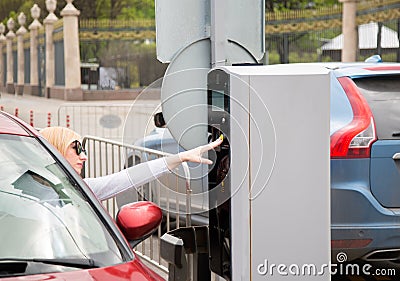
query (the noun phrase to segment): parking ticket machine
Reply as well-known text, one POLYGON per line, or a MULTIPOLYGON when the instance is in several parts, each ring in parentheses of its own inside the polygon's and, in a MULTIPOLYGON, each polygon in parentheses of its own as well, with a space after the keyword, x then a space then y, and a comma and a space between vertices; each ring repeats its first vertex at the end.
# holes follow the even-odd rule
POLYGON ((230 245, 231 237, 231 211, 231 198, 230 163, 230 109, 229 86, 229 75, 225 72, 219 69, 209 73, 208 78, 207 100, 208 102, 208 117, 209 133, 213 139, 223 138, 223 143, 216 150, 216 154, 215 165, 208 175, 209 189, 209 236, 213 238, 209 240, 210 257, 209 264, 212 271, 225 278, 230 281, 231 275, 231 249, 230 245))
MULTIPOLYGON (((210 270, 225 280, 330 280, 330 127, 330 71, 321 66, 309 64, 288 64, 263 66, 223 66, 210 70, 207 79, 208 132, 213 140, 223 135, 224 142, 209 155, 215 161, 208 174, 209 190, 209 226, 200 229, 192 228, 189 237, 183 228, 176 232, 178 239, 167 237, 164 242, 167 246, 174 244, 174 248, 160 249, 170 264, 170 281, 183 267, 184 254, 178 254, 177 247, 185 248, 187 253, 200 253, 207 256, 206 262, 197 263, 196 273, 210 270)), ((206 280, 204 276, 192 280, 206 280)))
POLYGON ((209 131, 214 139, 223 134, 224 142, 216 151, 217 158, 209 176, 209 264, 211 271, 227 280, 277 280, 284 279, 329 280, 330 238, 329 128, 330 74, 328 70, 319 66, 303 65, 281 65, 277 66, 228 66, 211 70, 208 75, 208 113, 209 131))

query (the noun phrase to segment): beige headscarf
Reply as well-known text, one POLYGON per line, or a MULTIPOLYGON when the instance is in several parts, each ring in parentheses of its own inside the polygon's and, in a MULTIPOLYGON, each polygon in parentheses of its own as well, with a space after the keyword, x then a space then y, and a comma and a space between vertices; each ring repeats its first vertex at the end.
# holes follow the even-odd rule
POLYGON ((77 140, 81 141, 81 136, 72 130, 68 128, 55 126, 56 127, 47 127, 41 130, 40 132, 43 137, 48 141, 64 156, 66 155, 66 151, 69 146, 73 141, 77 140))

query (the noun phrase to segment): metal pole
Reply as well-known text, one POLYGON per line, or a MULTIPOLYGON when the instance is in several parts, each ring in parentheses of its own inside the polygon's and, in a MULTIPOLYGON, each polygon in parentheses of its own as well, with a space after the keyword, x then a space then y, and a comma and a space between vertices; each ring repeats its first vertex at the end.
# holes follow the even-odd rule
POLYGON ((382 55, 381 39, 382 37, 382 26, 383 26, 382 22, 378 22, 378 26, 377 39, 377 53, 378 55, 382 55))
POLYGON ((210 36, 211 44, 211 63, 212 67, 220 66, 225 65, 226 59, 226 49, 225 51, 226 44, 225 19, 224 13, 227 4, 225 0, 211 0, 211 32, 210 36))
MULTIPOLYGON (((397 22, 397 32, 399 41, 400 43, 400 19, 398 19, 397 22)), ((400 62, 400 48, 397 48, 397 62, 400 62)))

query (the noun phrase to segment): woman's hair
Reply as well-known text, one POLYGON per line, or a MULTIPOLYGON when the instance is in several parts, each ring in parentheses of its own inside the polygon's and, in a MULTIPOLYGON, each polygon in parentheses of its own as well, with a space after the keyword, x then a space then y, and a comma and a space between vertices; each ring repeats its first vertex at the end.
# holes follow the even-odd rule
POLYGON ((72 130, 68 128, 55 126, 56 127, 47 127, 41 130, 40 131, 41 135, 50 143, 65 157, 66 153, 67 149, 72 142, 76 140, 81 140, 81 136, 72 130))

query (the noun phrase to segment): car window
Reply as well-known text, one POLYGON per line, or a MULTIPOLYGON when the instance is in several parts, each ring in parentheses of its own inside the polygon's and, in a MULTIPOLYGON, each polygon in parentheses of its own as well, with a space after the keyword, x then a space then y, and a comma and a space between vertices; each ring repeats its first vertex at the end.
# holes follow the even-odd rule
POLYGON ((392 75, 388 76, 379 76, 364 78, 353 79, 356 84, 366 99, 372 111, 375 120, 377 135, 379 139, 400 139, 400 75, 392 75))
POLYGON ((331 114, 330 123, 330 135, 331 135, 351 122, 353 118, 353 114, 351 106, 346 94, 337 79, 331 79, 331 85, 330 108, 330 116, 331 114))
POLYGON ((122 255, 117 243, 105 227, 90 203, 85 198, 77 187, 69 179, 65 172, 35 138, 10 135, 0 135, 0 208, 0 240, 2 244, 0 254, 0 259, 14 258, 27 259, 31 258, 42 259, 92 259, 100 266, 112 265, 123 262, 122 255))

